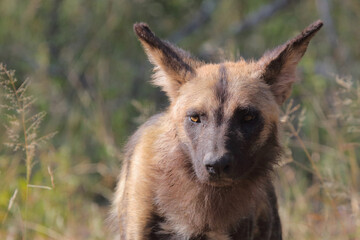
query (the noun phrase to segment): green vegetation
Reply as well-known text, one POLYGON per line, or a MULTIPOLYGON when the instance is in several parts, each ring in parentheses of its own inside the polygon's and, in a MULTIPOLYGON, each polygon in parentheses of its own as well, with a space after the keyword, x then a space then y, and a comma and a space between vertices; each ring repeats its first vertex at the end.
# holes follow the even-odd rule
POLYGON ((167 103, 165 95, 149 84, 151 68, 132 30, 132 23, 139 21, 147 22, 159 36, 169 39, 207 61, 220 61, 225 58, 258 57, 267 49, 272 48, 292 37, 310 23, 319 18, 324 20, 325 26, 312 41, 298 69, 301 82, 295 85, 292 96, 283 109, 283 138, 285 153, 276 177, 281 217, 283 221, 284 239, 360 239, 360 67, 360 32, 356 23, 360 23, 360 4, 359 0, 330 1, 258 0, 254 1, 236 0, 221 1, 143 0, 104 0, 100 1, 78 0, 27 1, 15 0, 1 0, 0 5, 0 63, 0 84, 0 239, 112 239, 114 235, 110 230, 106 221, 113 192, 121 164, 121 149, 128 136, 149 116, 165 108, 167 103))

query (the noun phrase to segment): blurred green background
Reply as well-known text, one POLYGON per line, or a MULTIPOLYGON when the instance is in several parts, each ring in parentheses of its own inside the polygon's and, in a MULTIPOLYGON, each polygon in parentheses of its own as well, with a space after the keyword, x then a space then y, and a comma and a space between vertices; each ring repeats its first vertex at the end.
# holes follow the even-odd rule
POLYGON ((282 119, 285 154, 276 176, 284 239, 360 239, 360 177, 359 173, 360 155, 360 44, 360 0, 256 0, 196 1, 174 0, 26 0, 0 0, 0 60, 9 70, 2 69, 0 77, 2 82, 0 121, 0 170, 0 239, 113 239, 117 234, 112 232, 106 219, 121 164, 122 147, 131 133, 151 115, 166 108, 168 101, 162 92, 149 84, 152 68, 132 30, 133 22, 147 22, 156 34, 175 43, 203 60, 217 62, 227 59, 235 60, 241 56, 247 59, 259 58, 266 49, 271 49, 297 34, 311 22, 321 18, 325 25, 312 41, 297 70, 302 81, 295 85, 291 100, 284 106, 282 119), (10 70, 15 70, 17 81, 13 85, 20 95, 24 86, 22 82, 29 78, 27 89, 18 103, 12 87, 10 70), (55 132, 54 136, 43 142, 41 137, 55 132), (33 98, 32 105, 24 106, 29 97, 33 98), (25 146, 26 134, 31 145, 25 146))

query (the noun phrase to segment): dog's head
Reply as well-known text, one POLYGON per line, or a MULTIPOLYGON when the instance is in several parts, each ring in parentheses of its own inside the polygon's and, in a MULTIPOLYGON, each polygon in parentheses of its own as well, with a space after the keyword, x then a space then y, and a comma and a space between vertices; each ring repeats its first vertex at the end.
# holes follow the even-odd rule
POLYGON ((266 52, 258 61, 249 61, 225 62, 218 64, 206 64, 195 59, 188 53, 163 40, 156 37, 145 23, 134 24, 134 30, 141 42, 151 62, 155 65, 154 84, 160 86, 169 96, 171 104, 169 112, 181 145, 192 161, 192 165, 198 179, 202 182, 214 185, 227 185, 245 178, 249 178, 268 173, 276 162, 280 151, 277 135, 278 128, 279 106, 289 97, 292 85, 296 79, 296 66, 304 54, 311 39, 323 25, 321 21, 317 21, 309 26, 299 35, 271 51, 266 52))

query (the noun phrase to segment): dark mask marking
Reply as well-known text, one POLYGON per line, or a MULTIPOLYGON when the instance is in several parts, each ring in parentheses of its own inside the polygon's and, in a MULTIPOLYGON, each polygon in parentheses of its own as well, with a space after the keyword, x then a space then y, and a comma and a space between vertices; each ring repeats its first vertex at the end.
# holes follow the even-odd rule
POLYGON ((280 157, 282 153, 282 150, 278 142, 277 133, 277 126, 276 124, 272 124, 270 132, 268 138, 262 147, 258 149, 257 150, 254 156, 254 161, 256 161, 256 164, 254 168, 248 176, 249 179, 257 179, 257 178, 266 176, 273 171, 274 166, 277 164, 280 157))
POLYGON ((228 96, 227 88, 228 84, 227 79, 227 72, 225 67, 222 63, 219 68, 219 79, 215 86, 215 90, 216 98, 218 99, 219 103, 219 107, 215 112, 215 122, 217 126, 220 126, 222 122, 223 118, 224 110, 224 104, 228 96))

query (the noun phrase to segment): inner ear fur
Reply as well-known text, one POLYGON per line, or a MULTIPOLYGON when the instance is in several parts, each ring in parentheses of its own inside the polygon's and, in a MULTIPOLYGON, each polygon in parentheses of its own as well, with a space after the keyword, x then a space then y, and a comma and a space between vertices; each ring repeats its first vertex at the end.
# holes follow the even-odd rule
POLYGON ((134 23, 134 31, 142 44, 149 58, 150 62, 155 65, 155 73, 153 79, 153 83, 161 87, 167 94, 170 98, 172 100, 177 97, 179 88, 187 81, 196 74, 196 68, 203 64, 202 63, 193 58, 189 53, 177 47, 166 41, 159 39, 150 29, 146 23, 134 23))
POLYGON ((284 44, 279 46, 273 50, 265 53, 259 61, 259 63, 264 70, 262 77, 265 82, 270 85, 271 90, 273 93, 278 104, 280 105, 290 96, 292 85, 296 80, 296 67, 299 62, 306 51, 308 45, 313 36, 317 33, 323 25, 323 21, 319 20, 310 25, 302 31, 302 33, 284 44))

